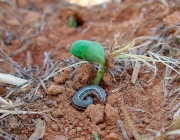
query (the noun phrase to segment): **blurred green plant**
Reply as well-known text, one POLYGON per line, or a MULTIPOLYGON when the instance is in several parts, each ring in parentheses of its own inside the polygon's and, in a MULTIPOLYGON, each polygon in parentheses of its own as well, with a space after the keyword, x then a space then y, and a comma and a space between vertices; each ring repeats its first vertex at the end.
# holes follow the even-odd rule
POLYGON ((68 25, 70 27, 78 28, 77 27, 77 21, 75 17, 76 16, 71 15, 69 18, 68 25))
POLYGON ((95 140, 100 140, 98 134, 94 134, 94 136, 95 140))
POLYGON ((98 70, 97 73, 96 78, 94 79, 92 84, 97 85, 99 85, 99 83, 104 73, 105 67, 105 53, 103 48, 102 45, 96 42, 89 41, 85 40, 81 40, 74 42, 71 47, 70 52, 73 55, 81 59, 83 59, 89 62, 98 62, 99 64, 98 70))

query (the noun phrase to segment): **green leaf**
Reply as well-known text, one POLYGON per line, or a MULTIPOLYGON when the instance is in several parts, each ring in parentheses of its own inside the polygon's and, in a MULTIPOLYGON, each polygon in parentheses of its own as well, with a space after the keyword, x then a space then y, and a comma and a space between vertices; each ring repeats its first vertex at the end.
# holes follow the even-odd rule
POLYGON ((96 42, 92 42, 90 43, 89 43, 87 47, 84 49, 83 53, 83 57, 86 61, 91 62, 97 62, 101 64, 105 64, 105 55, 103 47, 101 46, 102 45, 96 42))
POLYGON ((83 53, 85 49, 88 45, 88 44, 92 42, 85 40, 80 40, 75 42, 74 42, 71 47, 70 52, 71 54, 81 59, 85 59, 83 57, 83 53))
POLYGON ((98 134, 94 134, 94 136, 95 140, 100 140, 98 134))
POLYGON ((77 23, 76 19, 73 15, 69 17, 68 26, 71 27, 77 28, 77 23))

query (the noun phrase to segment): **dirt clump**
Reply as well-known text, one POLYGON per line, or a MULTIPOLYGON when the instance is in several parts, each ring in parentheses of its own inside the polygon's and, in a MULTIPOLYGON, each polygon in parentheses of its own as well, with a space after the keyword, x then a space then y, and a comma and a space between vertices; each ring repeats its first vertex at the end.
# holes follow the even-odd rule
POLYGON ((88 106, 88 107, 85 111, 85 112, 87 115, 88 118, 89 116, 92 122, 93 123, 97 124, 101 122, 103 122, 104 118, 104 107, 103 106, 99 104, 95 105, 91 104, 93 105, 88 106), (97 115, 94 115, 95 114, 97 115))

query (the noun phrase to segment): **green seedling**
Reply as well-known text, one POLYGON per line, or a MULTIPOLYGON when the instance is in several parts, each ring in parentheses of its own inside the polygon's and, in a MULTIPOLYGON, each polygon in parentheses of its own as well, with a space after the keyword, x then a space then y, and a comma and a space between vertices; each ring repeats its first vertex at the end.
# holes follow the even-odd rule
POLYGON ((99 85, 99 83, 104 73, 105 67, 105 53, 103 48, 102 45, 96 42, 89 41, 85 40, 81 40, 74 42, 71 47, 70 52, 73 55, 81 59, 83 59, 89 62, 98 62, 99 64, 98 70, 97 73, 96 78, 94 79, 92 84, 97 85, 99 85))
POLYGON ((94 136, 95 140, 100 140, 98 134, 94 134, 94 136))
POLYGON ((75 16, 71 16, 69 17, 68 26, 71 27, 77 28, 77 22, 75 16))

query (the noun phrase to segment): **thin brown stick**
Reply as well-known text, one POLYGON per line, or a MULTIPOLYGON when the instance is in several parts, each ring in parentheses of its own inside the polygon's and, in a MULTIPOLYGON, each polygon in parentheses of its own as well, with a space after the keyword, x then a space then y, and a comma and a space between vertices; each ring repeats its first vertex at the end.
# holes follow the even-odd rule
POLYGON ((27 51, 26 56, 26 65, 28 70, 31 70, 32 68, 33 61, 32 56, 30 51, 27 51))
POLYGON ((122 133, 124 140, 129 140, 129 138, 125 129, 124 126, 123 122, 120 120, 117 121, 117 122, 122 133))
POLYGON ((32 76, 28 74, 14 61, 1 49, 0 50, 0 56, 7 62, 12 65, 17 72, 27 79, 31 79, 32 76))
POLYGON ((121 107, 121 109, 124 115, 125 119, 127 122, 129 126, 132 131, 132 133, 135 139, 137 140, 141 140, 141 136, 139 134, 137 130, 133 124, 133 123, 127 111, 126 107, 122 104, 121 107))

